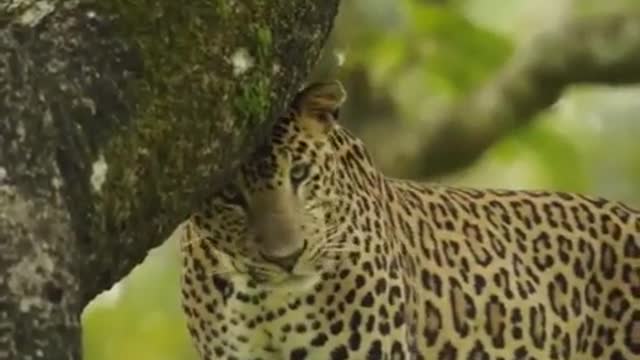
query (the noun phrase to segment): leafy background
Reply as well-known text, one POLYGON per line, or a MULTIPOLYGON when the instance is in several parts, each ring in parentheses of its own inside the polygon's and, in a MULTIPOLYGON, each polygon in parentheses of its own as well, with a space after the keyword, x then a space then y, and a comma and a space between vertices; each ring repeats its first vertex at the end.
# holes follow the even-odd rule
MULTIPOLYGON (((315 75, 316 78, 336 77, 344 82, 350 95, 346 108, 342 112, 343 123, 366 141, 378 165, 389 174, 399 174, 420 160, 411 156, 411 150, 421 139, 416 137, 417 130, 437 125, 437 113, 457 102, 495 74, 514 52, 526 45, 532 37, 573 17, 595 15, 616 9, 640 6, 636 0, 601 1, 595 0, 344 0, 332 39, 315 75)), ((573 191, 596 194, 640 205, 640 121, 636 118, 640 112, 640 87, 613 88, 602 86, 571 87, 556 104, 541 114, 528 126, 509 134, 483 154, 480 160, 462 171, 432 181, 481 187, 538 188, 573 191)), ((163 246, 151 252, 147 260, 122 281, 93 301, 83 314, 85 358, 91 360, 195 360, 179 305, 177 246, 171 237, 163 246)))

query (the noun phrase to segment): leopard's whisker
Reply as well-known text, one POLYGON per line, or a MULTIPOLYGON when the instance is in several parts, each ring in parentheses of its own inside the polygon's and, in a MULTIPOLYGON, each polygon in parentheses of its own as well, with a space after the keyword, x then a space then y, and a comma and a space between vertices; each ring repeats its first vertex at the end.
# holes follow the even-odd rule
POLYGON ((316 239, 312 239, 313 245, 309 251, 312 252, 316 252, 320 249, 324 248, 328 244, 332 243, 332 239, 333 240, 340 237, 344 233, 337 233, 330 236, 320 236, 316 239))
POLYGON ((347 247, 358 248, 358 246, 349 243, 339 242, 341 243, 334 242, 330 242, 332 243, 328 243, 322 244, 322 248, 342 248, 347 247))
POLYGON ((322 247, 323 250, 343 249, 347 249, 360 250, 360 247, 356 246, 352 244, 340 243, 342 244, 324 244, 322 247))
POLYGON ((323 199, 319 201, 305 205, 304 209, 307 210, 313 210, 317 208, 322 208, 338 203, 340 199, 337 197, 330 197, 332 198, 323 199))
POLYGON ((336 248, 334 249, 323 249, 327 254, 332 253, 349 253, 356 252, 360 251, 360 249, 354 248, 336 248))

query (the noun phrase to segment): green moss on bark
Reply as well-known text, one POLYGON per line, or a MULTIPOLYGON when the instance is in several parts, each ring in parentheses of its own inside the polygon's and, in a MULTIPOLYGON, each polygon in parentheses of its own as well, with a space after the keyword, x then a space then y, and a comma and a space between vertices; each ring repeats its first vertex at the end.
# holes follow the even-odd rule
MULTIPOLYGON (((253 10, 247 13, 229 1, 196 0, 183 2, 168 0, 125 1, 121 0, 105 0, 100 3, 109 13, 116 14, 122 36, 134 41, 144 65, 143 76, 133 84, 132 95, 136 102, 133 130, 135 135, 115 138, 106 155, 111 168, 109 174, 114 180, 106 191, 116 199, 137 187, 145 196, 139 204, 121 200, 111 214, 118 218, 128 218, 142 206, 143 208, 182 202, 170 197, 178 196, 174 189, 186 190, 195 187, 188 178, 195 172, 206 177, 219 171, 222 166, 214 159, 208 159, 204 154, 222 152, 225 146, 220 140, 233 137, 239 143, 246 142, 245 136, 234 133, 259 125, 268 120, 271 101, 271 57, 270 18, 264 1, 245 2, 245 6, 253 10), (249 56, 255 60, 251 70, 237 77, 223 76, 234 72, 230 59, 235 45, 248 43, 249 56), (233 108, 222 108, 219 99, 225 97, 231 101, 233 108), (152 188, 147 180, 141 188, 141 177, 152 176, 155 180, 152 188), (234 35, 227 29, 238 29, 234 35)), ((200 182, 206 179, 196 176, 200 182)))
MULTIPOLYGON (((149 243, 158 244, 196 205, 199 200, 211 193, 254 147, 267 132, 272 120, 280 113, 299 84, 305 79, 321 50, 337 10, 337 0, 315 5, 303 0, 245 1, 211 0, 137 0, 101 0, 94 5, 100 7, 99 13, 110 14, 120 37, 137 49, 142 67, 139 77, 131 83, 129 91, 133 113, 126 130, 111 139, 102 151, 108 167, 107 179, 99 193, 93 194, 98 200, 90 237, 100 239, 106 249, 113 237, 143 244, 139 248, 147 249, 149 243)), ((116 269, 103 277, 106 284, 128 272, 129 264, 114 264, 116 269)))

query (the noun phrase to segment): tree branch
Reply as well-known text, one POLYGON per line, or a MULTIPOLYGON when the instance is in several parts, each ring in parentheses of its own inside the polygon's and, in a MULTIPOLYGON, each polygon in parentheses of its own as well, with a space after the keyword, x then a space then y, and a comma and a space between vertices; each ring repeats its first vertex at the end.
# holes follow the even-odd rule
POLYGON ((185 216, 255 147, 308 74, 322 48, 337 11, 338 0, 319 2, 288 0, 231 2, 224 0, 143 0, 137 1, 105 0, 85 2, 51 0, 34 2, 17 1, 0 6, 0 275, 0 359, 80 359, 80 313, 88 301, 123 277, 146 256, 148 250, 162 242, 185 216))
POLYGON ((451 109, 436 123, 440 124, 423 143, 416 156, 415 165, 403 176, 420 177, 436 177, 461 169, 479 158, 486 149, 514 130, 532 123, 536 115, 557 101, 565 88, 573 84, 596 83, 619 85, 631 84, 640 82, 640 13, 626 13, 579 19, 560 28, 540 35, 527 47, 518 52, 494 80, 451 109))

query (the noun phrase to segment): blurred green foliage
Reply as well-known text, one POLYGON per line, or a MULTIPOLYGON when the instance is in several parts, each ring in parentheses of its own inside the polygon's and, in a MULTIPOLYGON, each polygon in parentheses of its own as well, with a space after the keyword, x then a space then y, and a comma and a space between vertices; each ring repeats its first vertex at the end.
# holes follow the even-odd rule
POLYGON ((179 264, 177 254, 177 242, 171 237, 165 244, 151 252, 146 262, 133 270, 129 276, 89 305, 85 311, 83 318, 84 353, 87 360, 182 360, 197 359, 188 338, 185 322, 181 312, 179 300, 179 264))
MULTIPOLYGON (((636 0, 601 1, 597 0, 397 0, 345 0, 332 38, 316 77, 337 76, 347 85, 350 97, 343 114, 344 122, 365 140, 379 165, 392 174, 399 158, 392 157, 394 145, 410 141, 389 141, 390 137, 401 140, 418 127, 428 126, 434 112, 453 104, 492 76, 518 47, 537 32, 560 23, 568 17, 586 14, 595 14, 626 6, 639 6, 636 0)), ((443 180, 450 183, 482 187, 541 188, 592 193, 640 205, 640 123, 636 118, 640 111, 639 88, 616 89, 585 86, 569 90, 558 103, 542 114, 529 127, 518 130, 495 145, 473 166, 443 180)), ((86 310, 83 317, 85 358, 89 360, 195 360, 179 305, 177 244, 170 239, 113 289, 98 297, 86 310)))

